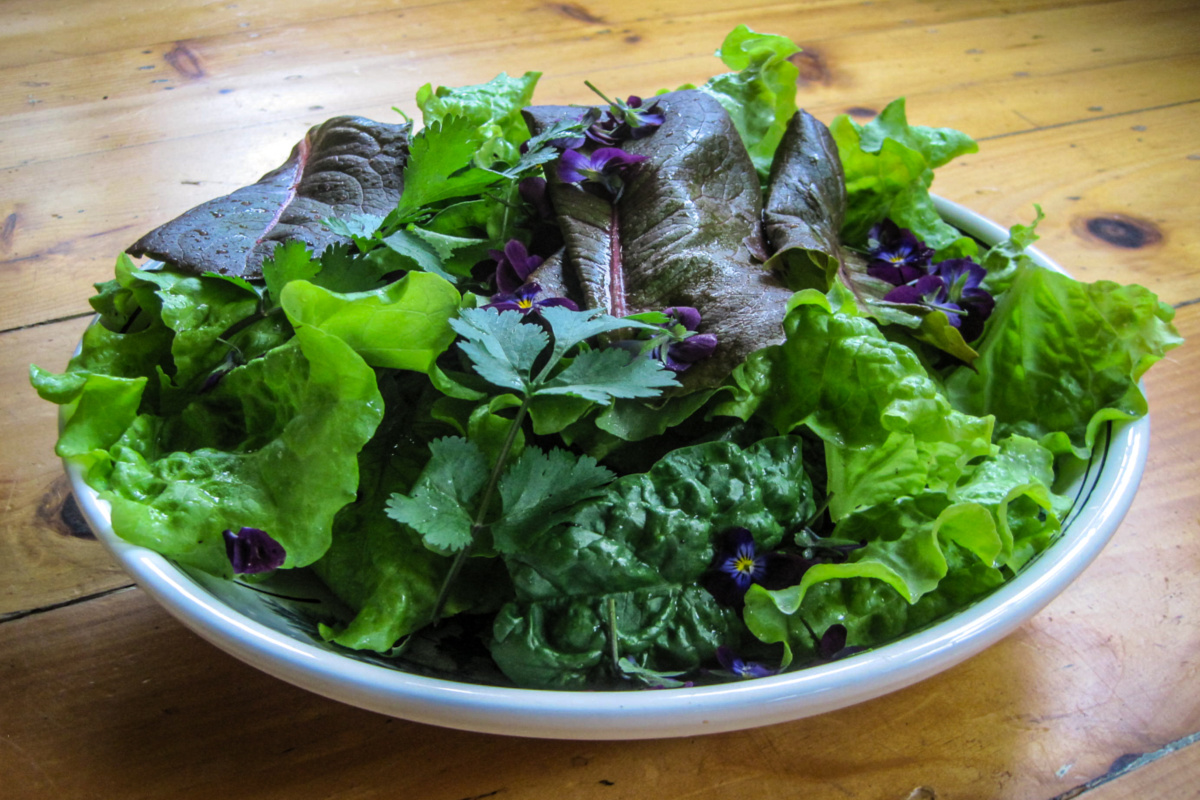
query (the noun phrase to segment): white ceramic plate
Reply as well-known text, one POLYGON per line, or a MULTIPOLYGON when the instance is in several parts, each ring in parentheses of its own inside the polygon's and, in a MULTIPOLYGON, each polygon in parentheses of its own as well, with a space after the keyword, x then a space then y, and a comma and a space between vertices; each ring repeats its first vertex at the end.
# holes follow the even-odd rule
MULTIPOLYGON (((515 689, 400 671, 379 659, 327 645, 315 632, 314 619, 338 615, 337 603, 316 579, 306 575, 282 575, 256 589, 180 567, 157 554, 119 539, 112 532, 108 505, 82 482, 78 468, 66 467, 80 507, 101 541, 147 593, 194 632, 248 664, 313 692, 363 708, 410 720, 481 732, 550 738, 621 739, 681 736, 741 729, 793 720, 841 708, 900 689, 953 666, 998 641, 1038 612, 1084 570, 1114 533, 1132 501, 1145 464, 1149 437, 1149 419, 1108 427, 1108 435, 1100 437, 1092 460, 1068 494, 1077 498, 1059 539, 1014 579, 957 614, 892 643, 835 662, 777 676, 722 685, 654 691, 572 692, 515 689)), ((1007 237, 1007 230, 958 205, 938 199, 938 210, 949 223, 989 244, 1007 237)), ((1044 267, 1061 269, 1033 248, 1028 253, 1044 267)))

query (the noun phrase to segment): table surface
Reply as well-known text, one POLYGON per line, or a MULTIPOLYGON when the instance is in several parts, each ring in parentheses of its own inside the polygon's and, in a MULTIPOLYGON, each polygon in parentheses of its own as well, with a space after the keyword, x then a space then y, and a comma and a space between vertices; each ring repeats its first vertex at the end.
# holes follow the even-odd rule
POLYGON ((5 0, 0 6, 0 376, 4 447, 0 455, 0 780, 6 796, 25 798, 159 797, 686 798, 1099 798, 1200 796, 1200 694, 1200 537, 1196 344, 1175 351, 1148 375, 1153 437, 1146 474, 1132 510, 1104 554, 1062 596, 1006 640, 955 668, 898 693, 820 717, 737 733, 647 742, 537 741, 440 729, 376 715, 306 693, 248 667, 190 634, 132 585, 82 524, 53 449, 56 410, 28 388, 28 364, 60 370, 89 318, 91 283, 108 279, 116 255, 144 232, 202 201, 226 193, 278 164, 306 128, 338 113, 394 120, 393 105, 414 114, 418 86, 481 83, 500 71, 543 70, 539 102, 588 102, 585 78, 616 94, 645 94, 724 71, 711 52, 735 24, 788 35, 802 46, 798 102, 826 122, 843 111, 865 120, 894 97, 905 96, 913 123, 961 128, 979 139, 981 150, 942 169, 933 189, 1006 225, 1030 220, 1035 202, 1046 210, 1040 247, 1080 278, 1143 283, 1176 308, 1180 333, 1200 341, 1200 4, 1183 0, 1022 0, 761 2, 693 0, 606 2, 315 0, 172 0, 143 4, 77 0, 5 0))

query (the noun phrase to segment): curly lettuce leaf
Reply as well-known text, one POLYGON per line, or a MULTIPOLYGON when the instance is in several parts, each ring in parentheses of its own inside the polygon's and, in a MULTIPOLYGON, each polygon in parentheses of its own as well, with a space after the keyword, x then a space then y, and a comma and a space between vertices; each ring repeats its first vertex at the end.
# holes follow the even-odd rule
POLYGON ((521 117, 521 109, 531 104, 535 88, 541 73, 530 71, 519 77, 511 77, 503 72, 487 83, 460 87, 439 87, 435 90, 427 83, 418 90, 416 99, 426 126, 452 116, 461 118, 476 126, 476 134, 481 143, 474 159, 476 166, 491 169, 496 163, 513 164, 520 160, 519 145, 530 137, 521 117))
POLYGON ((715 412, 747 418, 755 412, 783 434, 803 425, 825 440, 831 514, 836 521, 856 509, 932 487, 942 489, 955 484, 973 458, 991 453, 991 418, 970 416, 953 409, 912 350, 885 337, 871 319, 861 316, 848 304, 835 313, 826 297, 812 290, 798 295, 784 324, 786 342, 756 352, 734 374, 739 396, 718 406, 715 412))
POLYGON ((715 98, 728 112, 750 154, 760 178, 765 181, 770 171, 774 154, 790 120, 797 110, 795 99, 798 68, 788 58, 801 51, 799 47, 785 36, 758 33, 743 25, 739 25, 727 35, 716 55, 734 72, 712 77, 698 89, 715 98))
MULTIPOLYGON (((835 622, 848 626, 848 646, 868 646, 881 643, 933 618, 913 608, 929 595, 970 599, 990 590, 1048 544, 1058 532, 1067 501, 1051 492, 1054 456, 1034 441, 1016 436, 1002 442, 995 456, 985 460, 961 485, 948 492, 929 490, 888 500, 854 512, 837 524, 831 536, 841 540, 862 541, 864 546, 852 552, 845 563, 819 564, 809 569, 796 586, 772 591, 753 586, 747 594, 745 617, 749 629, 765 643, 781 643, 810 652, 809 626, 819 631, 835 622)), ((948 611, 959 606, 935 600, 924 603, 948 611)))
POLYGON ((900 226, 911 230, 928 245, 941 252, 954 247, 956 256, 970 256, 978 252, 974 242, 943 221, 934 206, 929 193, 934 169, 961 155, 978 151, 976 143, 967 135, 953 129, 910 126, 906 119, 905 102, 903 98, 891 102, 871 123, 860 125, 845 115, 838 116, 830 126, 844 168, 849 207, 842 229, 842 240, 852 245, 863 244, 872 225, 888 217, 900 226))
POLYGON ((948 375, 945 388, 955 407, 967 413, 995 415, 998 435, 1019 434, 1039 441, 1054 453, 1071 453, 1083 459, 1091 451, 1098 428, 1106 421, 1138 418, 1147 412, 1147 402, 1137 383, 1146 370, 1182 341, 1171 323, 1175 312, 1147 289, 1102 281, 1086 285, 1054 271, 1027 265, 1018 268, 1010 289, 1001 297, 978 346, 979 355, 973 370, 961 368, 948 375))
POLYGON ((305 566, 320 557, 329 546, 333 516, 355 497, 358 482, 357 453, 374 432, 383 410, 373 370, 340 339, 308 327, 288 343, 232 371, 203 403, 213 405, 212 412, 170 422, 147 415, 139 416, 111 448, 112 468, 100 496, 112 504, 112 527, 122 538, 218 575, 231 575, 221 536, 222 530, 255 527, 270 533, 287 551, 286 567, 305 566), (229 417, 235 417, 243 439, 239 446, 220 449, 204 439, 227 438, 235 424, 229 417), (186 438, 191 449, 177 450, 175 445, 186 438))

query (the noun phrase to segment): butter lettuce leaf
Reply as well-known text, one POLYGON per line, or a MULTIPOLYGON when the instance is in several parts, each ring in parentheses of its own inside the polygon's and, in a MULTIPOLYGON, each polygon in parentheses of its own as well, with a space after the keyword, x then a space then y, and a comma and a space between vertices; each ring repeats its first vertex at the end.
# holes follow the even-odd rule
POLYGON ((220 533, 245 526, 264 529, 283 545, 288 554, 284 567, 304 566, 318 559, 328 548, 334 514, 354 499, 358 481, 357 454, 374 432, 383 410, 373 371, 342 341, 314 328, 297 331, 294 340, 230 372, 205 401, 209 411, 170 421, 148 415, 139 416, 111 448, 112 468, 100 497, 111 502, 113 528, 122 538, 219 575, 231 575, 220 533), (234 427, 240 428, 242 441, 231 446, 226 440, 234 427), (189 448, 176 449, 185 440, 189 448), (221 427, 212 423, 225 417, 221 427))
POLYGON ((1182 341, 1171 323, 1175 312, 1148 290, 1135 285, 1121 286, 1107 281, 1085 284, 1050 270, 1028 265, 1018 268, 1011 286, 1001 297, 977 348, 980 356, 972 369, 959 368, 946 378, 946 389, 955 407, 972 414, 995 415, 998 435, 1018 434, 1037 440, 1053 452, 1085 458, 1091 450, 1098 429, 1105 421, 1135 419, 1147 413, 1147 402, 1137 383, 1147 369, 1182 341))
POLYGON ((382 288, 367 292, 345 293, 332 292, 306 280, 293 280, 285 285, 279 300, 294 327, 311 326, 342 339, 372 366, 428 372, 438 356, 448 348, 455 336, 449 321, 457 314, 462 297, 450 283, 432 274, 412 272, 382 288))
POLYGON ((969 136, 953 129, 910 126, 906 120, 905 100, 901 98, 889 104, 876 119, 862 126, 845 115, 837 116, 830 126, 845 173, 848 210, 842 229, 842 240, 851 245, 863 245, 871 226, 888 217, 901 227, 910 229, 924 242, 940 252, 954 247, 956 256, 972 256, 978 251, 975 243, 941 219, 929 194, 934 169, 961 155, 978 151, 977 145, 969 136))

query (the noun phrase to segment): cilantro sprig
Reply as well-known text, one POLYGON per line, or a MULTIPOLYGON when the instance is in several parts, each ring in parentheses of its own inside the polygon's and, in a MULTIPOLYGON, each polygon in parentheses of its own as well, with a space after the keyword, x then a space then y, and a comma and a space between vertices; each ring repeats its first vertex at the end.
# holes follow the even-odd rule
POLYGON ((493 464, 479 444, 465 437, 447 437, 431 443, 429 461, 409 494, 393 493, 387 504, 388 516, 414 529, 431 549, 457 555, 431 616, 439 619, 451 586, 469 553, 514 552, 518 538, 526 540, 558 525, 576 504, 597 495, 615 476, 589 456, 578 457, 558 448, 547 453, 528 446, 510 466, 508 462, 533 398, 548 395, 569 395, 605 405, 619 398, 655 397, 667 388, 678 385, 673 373, 646 353, 632 354, 620 348, 591 348, 588 340, 617 330, 655 328, 647 322, 612 317, 599 310, 576 311, 558 306, 541 309, 540 318, 548 329, 517 312, 467 308, 450 324, 462 338, 459 346, 482 380, 518 398, 519 405, 493 464), (491 512, 497 494, 500 504, 498 515, 491 512))

